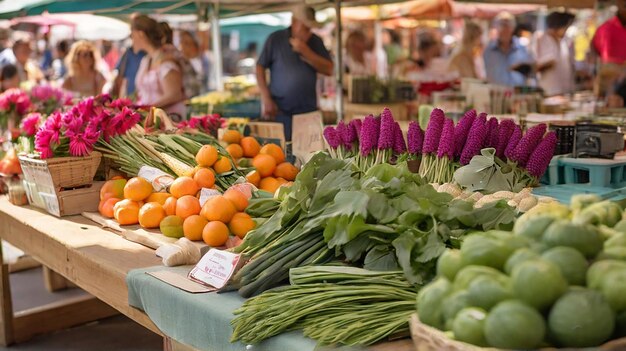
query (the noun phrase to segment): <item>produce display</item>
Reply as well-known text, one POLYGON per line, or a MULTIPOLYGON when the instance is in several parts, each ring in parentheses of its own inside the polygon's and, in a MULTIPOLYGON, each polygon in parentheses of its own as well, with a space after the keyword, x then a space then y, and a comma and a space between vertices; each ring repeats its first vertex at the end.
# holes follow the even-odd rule
POLYGON ((588 195, 573 197, 571 208, 557 203, 540 204, 516 220, 513 231, 485 231, 466 236, 459 249, 447 249, 437 261, 437 278, 418 292, 417 311, 422 323, 447 331, 457 340, 480 346, 488 346, 509 349, 531 349, 546 345, 561 347, 595 347, 611 339, 626 336, 625 320, 626 304, 624 299, 626 288, 626 226, 625 213, 619 204, 588 195))

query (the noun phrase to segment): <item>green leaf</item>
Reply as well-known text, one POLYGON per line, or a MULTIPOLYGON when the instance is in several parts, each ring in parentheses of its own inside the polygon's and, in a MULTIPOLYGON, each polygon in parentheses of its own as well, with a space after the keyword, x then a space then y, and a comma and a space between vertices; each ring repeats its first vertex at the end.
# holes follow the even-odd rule
POLYGON ((419 249, 417 260, 417 262, 424 263, 436 259, 444 252, 446 247, 438 232, 432 231, 428 236, 427 240, 426 245, 419 249))
POLYGON ((369 201, 367 206, 367 210, 372 217, 379 223, 383 224, 390 223, 394 221, 398 218, 399 213, 394 207, 390 206, 389 202, 387 197, 382 194, 372 191, 368 191, 369 201))
POLYGON ((499 229, 500 230, 508 230, 512 229, 516 216, 515 210, 504 201, 506 200, 502 200, 489 203, 478 209, 475 209, 473 215, 477 223, 481 226, 483 230, 499 229))
POLYGON ((397 261, 404 273, 408 281, 413 284, 417 283, 419 279, 414 273, 412 265, 413 261, 411 257, 414 247, 417 243, 414 237, 410 231, 406 231, 394 240, 392 244, 395 249, 395 253, 397 258, 397 261))
POLYGON ((362 235, 348 242, 343 248, 343 253, 345 254, 347 261, 351 262, 355 262, 361 259, 372 243, 369 236, 365 235, 362 235))
POLYGON ((384 245, 378 245, 371 249, 367 254, 364 261, 364 268, 369 270, 376 271, 396 271, 399 269, 394 252, 388 246, 384 245))

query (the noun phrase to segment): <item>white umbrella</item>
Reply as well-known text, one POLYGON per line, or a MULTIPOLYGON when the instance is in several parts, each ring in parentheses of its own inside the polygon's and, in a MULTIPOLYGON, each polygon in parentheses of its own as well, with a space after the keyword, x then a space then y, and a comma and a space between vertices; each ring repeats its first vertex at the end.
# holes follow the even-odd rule
POLYGON ((75 24, 74 29, 63 26, 56 26, 52 28, 54 34, 68 33, 76 39, 93 40, 101 39, 114 41, 121 40, 128 38, 130 34, 130 25, 120 20, 110 17, 87 14, 70 13, 72 14, 49 14, 48 16, 71 22, 75 24))

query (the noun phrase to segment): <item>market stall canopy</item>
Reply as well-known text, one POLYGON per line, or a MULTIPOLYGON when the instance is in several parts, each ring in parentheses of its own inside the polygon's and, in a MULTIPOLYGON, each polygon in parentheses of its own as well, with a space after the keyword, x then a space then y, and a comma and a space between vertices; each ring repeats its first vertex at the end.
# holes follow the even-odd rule
POLYGON ((24 17, 15 18, 10 21, 11 28, 19 30, 28 30, 33 31, 33 29, 37 29, 39 27, 49 27, 57 25, 61 25, 66 26, 73 27, 76 25, 72 22, 59 18, 55 18, 45 14, 41 15, 24 17))
MULTIPOLYGON (((579 8, 594 8, 597 0, 523 0, 522 3, 529 4, 544 5, 550 7, 556 7, 579 8)), ((521 1, 509 0, 461 0, 465 2, 486 3, 498 3, 519 4, 521 1)))
MULTIPOLYGON (((130 28, 129 24, 120 20, 113 18, 88 14, 49 14, 48 16, 54 19, 72 23, 74 27, 73 36, 75 39, 94 40, 102 39, 107 40, 122 40, 128 38, 130 34, 130 28)), ((61 27, 55 27, 52 31, 65 29, 61 27)))

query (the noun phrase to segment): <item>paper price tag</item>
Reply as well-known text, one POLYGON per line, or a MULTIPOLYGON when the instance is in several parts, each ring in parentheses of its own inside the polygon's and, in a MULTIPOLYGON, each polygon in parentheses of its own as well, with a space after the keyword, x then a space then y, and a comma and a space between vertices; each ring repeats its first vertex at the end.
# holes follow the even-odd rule
POLYGON ((56 216, 60 217, 60 212, 59 201, 56 195, 53 195, 44 193, 40 193, 41 198, 43 199, 47 209, 48 213, 52 214, 56 216))
POLYGON ((147 180, 152 184, 153 188, 156 192, 164 191, 171 185, 174 180, 174 177, 156 168, 148 166, 142 166, 138 172, 138 176, 143 178, 147 180))
POLYGON ((210 249, 201 259, 195 267, 189 272, 188 277, 192 280, 196 281, 202 284, 214 287, 220 289, 226 286, 232 276, 239 267, 241 262, 240 255, 229 252, 216 249, 210 249))
POLYGON ((214 189, 202 188, 201 191, 199 200, 200 206, 204 206, 207 200, 215 196, 222 195, 219 191, 214 189))

